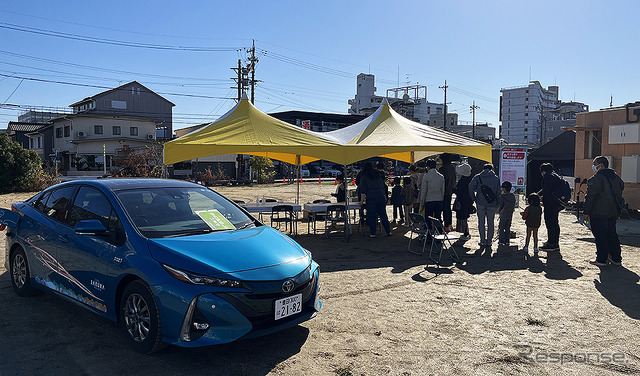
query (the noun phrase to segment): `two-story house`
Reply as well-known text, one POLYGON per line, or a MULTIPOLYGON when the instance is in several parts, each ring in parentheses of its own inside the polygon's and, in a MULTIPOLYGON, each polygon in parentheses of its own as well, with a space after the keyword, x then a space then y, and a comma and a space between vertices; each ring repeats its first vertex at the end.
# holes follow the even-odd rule
POLYGON ((72 104, 73 113, 51 120, 52 126, 53 149, 61 172, 71 175, 84 174, 98 174, 106 168, 109 172, 113 167, 112 160, 124 146, 133 149, 142 148, 155 144, 158 130, 163 134, 166 132, 170 135, 172 131, 172 108, 174 104, 148 89, 136 81, 118 87, 92 96, 72 104))

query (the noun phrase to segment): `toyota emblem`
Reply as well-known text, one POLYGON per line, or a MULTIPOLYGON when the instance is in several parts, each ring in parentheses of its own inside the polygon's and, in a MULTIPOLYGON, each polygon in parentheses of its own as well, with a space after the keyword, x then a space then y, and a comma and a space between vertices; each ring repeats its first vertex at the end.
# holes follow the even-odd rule
POLYGON ((293 291, 295 284, 293 280, 292 279, 288 279, 283 283, 281 288, 284 293, 288 293, 292 291, 293 291))

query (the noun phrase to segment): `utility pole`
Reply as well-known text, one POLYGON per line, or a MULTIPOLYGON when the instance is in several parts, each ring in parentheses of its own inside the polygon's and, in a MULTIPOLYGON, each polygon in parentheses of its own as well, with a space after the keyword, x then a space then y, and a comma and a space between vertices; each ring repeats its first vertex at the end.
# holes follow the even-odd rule
POLYGON ((474 139, 476 138, 475 129, 475 110, 480 108, 480 107, 475 105, 475 101, 473 101, 473 105, 469 107, 473 115, 472 116, 472 138, 474 139))
POLYGON ((445 86, 439 86, 439 88, 444 89, 444 106, 443 111, 444 115, 443 130, 447 131, 446 130, 447 126, 447 89, 448 87, 446 79, 444 85, 445 86))
MULTIPOLYGON (((243 76, 243 72, 244 70, 242 66, 241 59, 238 59, 238 64, 237 68, 230 68, 237 73, 237 78, 232 78, 237 85, 237 102, 241 101, 244 90, 245 90, 243 76)), ((230 87, 233 88, 235 87, 230 87)))
POLYGON ((249 80, 249 84, 251 87, 251 103, 255 105, 255 85, 257 81, 255 79, 255 70, 256 64, 259 60, 255 55, 255 39, 252 43, 252 48, 247 51, 252 55, 249 58, 249 62, 246 67, 251 74, 251 79, 249 80))

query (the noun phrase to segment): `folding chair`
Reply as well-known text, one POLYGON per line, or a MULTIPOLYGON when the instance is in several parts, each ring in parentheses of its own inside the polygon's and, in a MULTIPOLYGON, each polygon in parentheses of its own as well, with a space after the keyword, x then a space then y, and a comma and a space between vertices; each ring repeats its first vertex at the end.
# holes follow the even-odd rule
POLYGON ((460 237, 459 235, 455 235, 444 231, 443 225, 439 218, 428 217, 428 231, 430 232, 432 240, 429 254, 429 258, 437 264, 435 265, 439 265, 444 248, 448 251, 450 257, 456 262, 461 262, 453 246, 453 242, 457 241, 460 237), (438 254, 438 258, 436 261, 433 257, 435 246, 435 250, 438 254))
POLYGON ((284 222, 285 228, 285 232, 289 226, 290 233, 294 233, 295 220, 295 216, 293 210, 293 205, 276 205, 272 207, 271 216, 271 228, 276 223, 278 227, 276 228, 280 229, 280 224, 284 222))
POLYGON ((331 229, 339 224, 344 224, 344 236, 347 240, 349 238, 349 234, 347 220, 347 215, 345 205, 335 204, 337 205, 328 205, 325 220, 325 237, 330 238, 340 238, 343 236, 331 236, 331 229))
MULTIPOLYGON (((314 234, 316 234, 317 226, 317 222, 319 221, 324 222, 326 217, 326 212, 309 212, 308 223, 308 233, 310 233, 310 230, 312 226, 314 234)), ((322 199, 318 199, 313 201, 313 204, 323 204, 332 202, 330 200, 322 199)))
POLYGON ((424 254, 428 237, 429 231, 428 225, 423 216, 417 213, 408 213, 412 223, 411 225, 409 241, 408 247, 408 251, 415 254, 420 255, 424 254), (411 248, 411 244, 414 239, 414 234, 418 234, 417 239, 422 241, 422 247, 420 252, 416 251, 411 248))

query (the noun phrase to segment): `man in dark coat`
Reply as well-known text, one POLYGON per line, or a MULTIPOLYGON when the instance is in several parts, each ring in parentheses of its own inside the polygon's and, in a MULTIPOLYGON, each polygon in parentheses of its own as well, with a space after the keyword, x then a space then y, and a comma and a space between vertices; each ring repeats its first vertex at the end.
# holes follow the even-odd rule
POLYGON ((624 188, 624 183, 621 178, 617 175, 613 169, 609 168, 608 160, 605 157, 599 156, 593 160, 593 169, 595 173, 588 181, 588 186, 585 198, 584 207, 584 219, 591 222, 591 230, 595 238, 596 248, 596 258, 589 261, 592 264, 598 266, 606 266, 608 262, 615 265, 621 265, 621 249, 619 239, 616 230, 616 222, 619 214, 615 200, 615 195, 621 195, 624 188))
POLYGON ((544 163, 540 166, 540 170, 542 177, 542 188, 537 195, 542 196, 542 201, 544 208, 544 213, 543 213, 546 229, 547 227, 547 240, 540 248, 544 250, 553 250, 559 248, 560 229, 558 215, 562 208, 556 197, 554 197, 553 192, 559 185, 562 182, 560 177, 554 170, 552 163, 544 163))
POLYGON ((451 201, 454 188, 456 184, 456 174, 455 167, 451 163, 451 154, 447 153, 441 154, 442 166, 438 171, 443 175, 445 182, 443 205, 443 217, 444 227, 446 231, 452 231, 452 218, 451 201))

